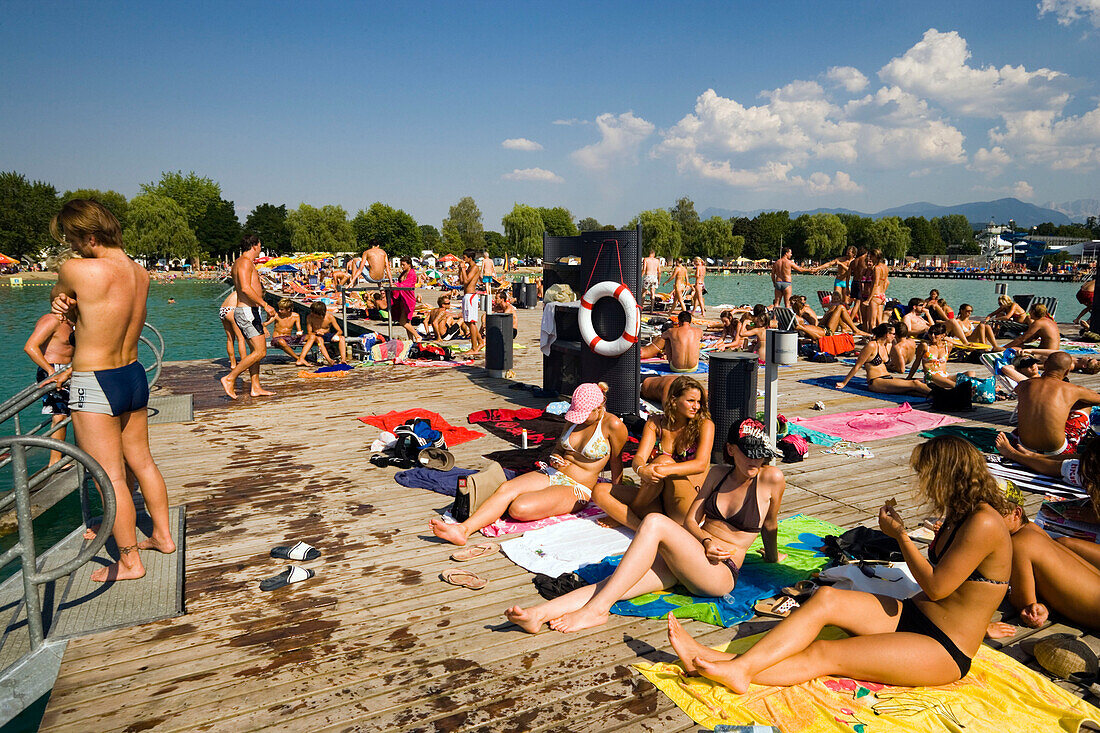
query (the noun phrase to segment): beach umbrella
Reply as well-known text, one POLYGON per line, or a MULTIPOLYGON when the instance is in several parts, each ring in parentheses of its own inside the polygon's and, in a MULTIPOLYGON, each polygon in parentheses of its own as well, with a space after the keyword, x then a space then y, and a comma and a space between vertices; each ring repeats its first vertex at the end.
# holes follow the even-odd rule
POLYGON ((18 263, 18 261, 1 253, 0 254, 0 265, 9 265, 18 263))
POLYGON ((459 258, 452 254, 446 254, 438 259, 438 262, 458 262, 459 258))
POLYGON ((300 269, 291 264, 282 264, 273 268, 272 272, 285 273, 294 272, 298 272, 300 269))

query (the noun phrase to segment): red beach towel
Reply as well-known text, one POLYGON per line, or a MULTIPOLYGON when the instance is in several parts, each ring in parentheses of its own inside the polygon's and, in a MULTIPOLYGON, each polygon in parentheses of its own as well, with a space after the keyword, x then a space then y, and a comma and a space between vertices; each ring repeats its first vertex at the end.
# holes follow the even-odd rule
POLYGON ((467 428, 452 426, 438 414, 424 409, 415 408, 398 412, 392 411, 382 415, 370 415, 357 418, 361 421, 385 431, 393 432, 394 428, 413 418, 423 418, 428 419, 433 429, 438 430, 442 433, 448 446, 452 447, 484 436, 484 434, 467 428))

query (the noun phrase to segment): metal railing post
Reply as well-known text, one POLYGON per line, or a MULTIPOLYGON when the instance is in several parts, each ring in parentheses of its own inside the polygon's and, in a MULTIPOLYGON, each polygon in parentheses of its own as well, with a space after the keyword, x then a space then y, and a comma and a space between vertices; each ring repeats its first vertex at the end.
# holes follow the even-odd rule
POLYGON ((32 651, 36 650, 44 643, 44 636, 40 600, 34 580, 37 571, 32 518, 29 504, 28 481, 25 447, 20 443, 15 443, 10 446, 11 452, 18 531, 27 622, 32 651))

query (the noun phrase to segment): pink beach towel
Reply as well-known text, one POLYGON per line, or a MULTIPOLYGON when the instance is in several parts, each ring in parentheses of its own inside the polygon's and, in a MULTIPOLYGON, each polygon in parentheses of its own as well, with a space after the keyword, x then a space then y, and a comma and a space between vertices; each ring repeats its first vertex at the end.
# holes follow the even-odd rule
POLYGON ((524 532, 549 526, 570 520, 595 517, 604 514, 596 503, 590 503, 575 513, 554 516, 529 522, 516 522, 502 518, 480 530, 484 537, 493 537, 524 532))
POLYGON ((906 402, 899 407, 893 408, 862 410, 830 415, 825 415, 806 418, 796 418, 797 424, 854 442, 862 442, 892 437, 921 431, 963 421, 963 419, 955 416, 937 414, 914 409, 906 402))

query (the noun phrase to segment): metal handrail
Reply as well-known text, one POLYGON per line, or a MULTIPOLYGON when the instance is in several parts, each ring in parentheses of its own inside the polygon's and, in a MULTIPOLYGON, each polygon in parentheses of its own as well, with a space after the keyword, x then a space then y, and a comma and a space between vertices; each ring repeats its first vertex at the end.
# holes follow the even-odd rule
POLYGON ((24 435, 0 437, 0 448, 7 448, 11 454, 14 485, 11 493, 16 507, 19 541, 0 556, 0 567, 5 566, 17 558, 21 558, 24 602, 26 606, 27 626, 31 641, 31 654, 37 652, 45 642, 41 603, 37 587, 70 574, 93 558, 104 546, 111 534, 108 528, 113 526, 116 512, 116 501, 111 481, 102 467, 89 454, 72 444, 41 436, 24 435), (35 549, 30 494, 30 480, 26 459, 27 448, 55 450, 68 455, 88 471, 102 489, 103 517, 101 527, 94 540, 84 546, 74 558, 51 570, 39 572, 35 549))

